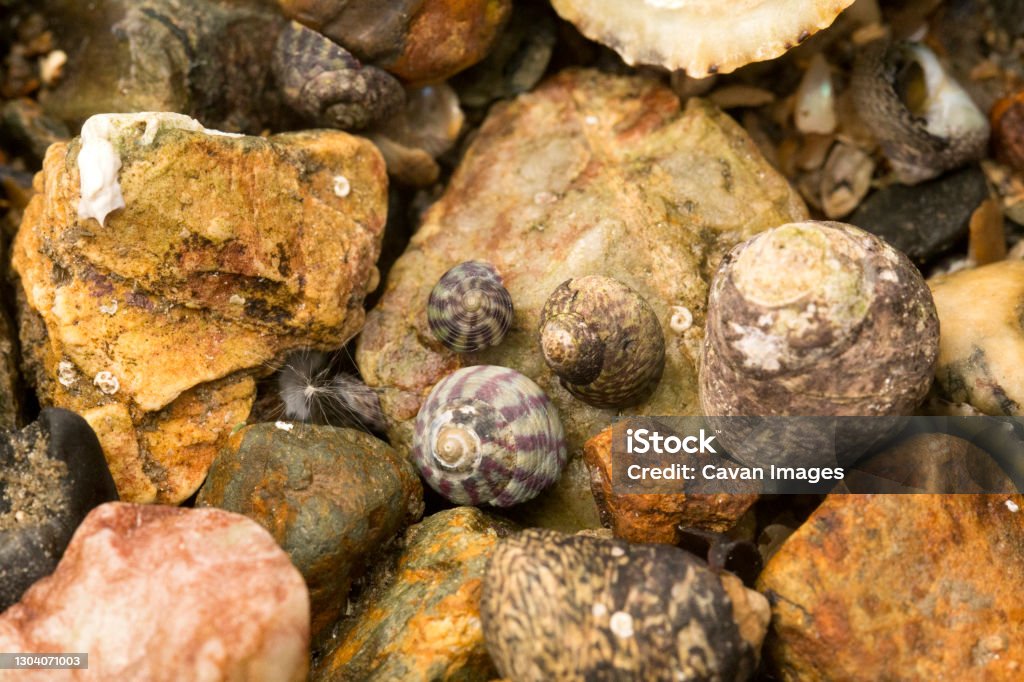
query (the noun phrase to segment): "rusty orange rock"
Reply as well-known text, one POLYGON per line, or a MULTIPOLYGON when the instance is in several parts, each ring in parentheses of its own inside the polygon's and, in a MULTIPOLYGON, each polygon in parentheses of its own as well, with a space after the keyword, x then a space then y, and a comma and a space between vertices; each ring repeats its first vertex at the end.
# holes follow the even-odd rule
POLYGON ((880 680, 884 679, 1019 680, 1024 672, 1024 550, 1024 495, 831 495, 775 554, 760 577, 758 587, 772 602, 772 629, 766 643, 773 668, 782 680, 880 680))
POLYGON ((584 449, 584 458, 590 472, 592 489, 604 522, 611 527, 615 536, 633 542, 675 544, 680 540, 682 527, 692 527, 719 532, 729 531, 759 497, 755 494, 616 494, 612 487, 612 449, 613 429, 609 427, 586 442, 584 449))
POLYGON ((375 271, 386 212, 386 175, 381 157, 370 142, 335 131, 286 134, 269 138, 232 136, 205 130, 189 118, 170 113, 110 116, 111 153, 120 165, 112 179, 126 207, 104 215, 102 224, 82 210, 81 139, 51 146, 13 247, 13 268, 20 277, 21 337, 28 371, 43 402, 80 412, 98 433, 123 500, 179 503, 195 491, 229 432, 247 418, 254 398, 256 376, 270 372, 274 362, 294 348, 336 349, 359 330, 363 321, 362 302, 375 271))

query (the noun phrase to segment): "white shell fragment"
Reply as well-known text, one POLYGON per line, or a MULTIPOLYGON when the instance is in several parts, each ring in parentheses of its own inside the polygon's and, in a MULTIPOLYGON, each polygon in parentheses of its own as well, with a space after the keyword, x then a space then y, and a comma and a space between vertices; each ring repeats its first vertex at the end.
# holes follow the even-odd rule
POLYGON ((167 112, 144 112, 127 114, 97 114, 87 120, 81 130, 81 145, 77 161, 80 178, 80 199, 77 216, 82 220, 93 218, 103 226, 109 213, 126 207, 119 181, 119 173, 122 164, 119 150, 130 142, 146 145, 151 144, 161 129, 178 129, 232 137, 242 137, 238 134, 222 132, 205 128, 197 121, 185 115, 167 112))
POLYGON ((818 53, 812 59, 797 91, 794 117, 797 129, 804 133, 830 134, 835 131, 837 124, 834 89, 829 65, 822 53, 818 53))
POLYGON ((690 77, 699 78, 718 73, 728 73, 746 64, 775 58, 816 32, 829 26, 843 9, 853 4, 853 0, 613 0, 552 0, 552 4, 561 17, 572 23, 587 37, 607 45, 619 53, 628 64, 656 64, 671 70, 684 69, 690 77))

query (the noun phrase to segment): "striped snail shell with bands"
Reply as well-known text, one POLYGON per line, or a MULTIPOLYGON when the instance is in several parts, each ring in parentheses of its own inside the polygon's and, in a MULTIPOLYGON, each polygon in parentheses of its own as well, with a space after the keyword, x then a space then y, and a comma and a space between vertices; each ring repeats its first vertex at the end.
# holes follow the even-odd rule
POLYGON ((428 324, 435 337, 450 350, 461 353, 474 352, 500 343, 511 327, 514 311, 511 297, 493 265, 480 261, 466 261, 452 268, 442 276, 431 292, 428 302, 428 324))
POLYGON ((485 365, 463 368, 446 377, 435 386, 420 409, 416 420, 412 456, 424 479, 435 490, 456 504, 489 504, 500 507, 512 506, 530 499, 557 480, 567 460, 565 435, 558 413, 543 391, 528 377, 508 368, 485 365))

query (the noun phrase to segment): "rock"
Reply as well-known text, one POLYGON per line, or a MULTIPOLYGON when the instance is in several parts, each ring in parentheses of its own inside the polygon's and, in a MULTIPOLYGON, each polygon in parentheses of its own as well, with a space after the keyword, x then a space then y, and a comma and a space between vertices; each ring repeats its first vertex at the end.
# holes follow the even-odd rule
POLYGON ((1020 325, 1020 302, 1024 294, 1024 261, 1003 261, 985 266, 935 277, 929 281, 942 329, 936 373, 936 385, 941 397, 952 402, 968 403, 987 415, 1024 416, 1024 380, 1017 360, 1024 351, 1024 333, 1020 325))
MULTIPOLYGON (((0 650, 24 652, 89 652, 89 675, 97 679, 178 680, 304 681, 308 665, 309 625, 309 598, 299 573, 266 531, 245 517, 218 510, 108 503, 92 511, 81 524, 55 572, 32 587, 18 603, 0 615, 0 650)), ((77 670, 47 671, 46 680, 81 680, 77 670)), ((22 673, 5 671, 0 678, 17 680, 22 673)))
POLYGON ((85 417, 99 437, 123 500, 180 503, 197 489, 232 428, 246 420, 254 399, 254 375, 270 373, 273 362, 295 348, 336 349, 360 329, 363 319, 362 301, 374 273, 386 212, 386 178, 382 159, 369 142, 339 132, 317 131, 264 137, 230 137, 205 130, 194 121, 171 113, 96 118, 89 144, 104 150, 103 131, 112 139, 111 159, 90 151, 85 159, 81 139, 51 147, 14 245, 13 266, 21 280, 21 337, 27 371, 44 403, 69 408, 85 417), (98 180, 93 172, 120 158, 120 174, 105 178, 96 197, 81 201, 79 161, 89 169, 85 184, 98 180), (106 214, 121 202, 128 207, 106 214), (336 191, 343 179, 347 192, 336 191))
POLYGON ((346 603, 351 582, 369 563, 368 559, 409 523, 419 518, 423 511, 422 487, 412 464, 376 438, 355 430, 299 424, 257 424, 240 430, 216 459, 196 501, 197 507, 215 506, 250 517, 268 530, 301 572, 309 589, 313 618, 311 628, 314 637, 336 621, 346 603))
POLYGON ((984 173, 976 166, 968 167, 915 186, 895 184, 873 192, 848 219, 848 222, 881 237, 919 264, 928 261, 954 245, 956 241, 966 236, 971 214, 989 195, 984 173))
POLYGON ((772 601, 772 633, 766 644, 772 666, 781 680, 980 679, 996 681, 1021 679, 1024 647, 1024 538, 1024 497, 1017 495, 830 495, 773 557, 759 579, 759 587, 772 601))
POLYGON ((564 535, 551 530, 531 529, 502 541, 490 560, 485 577, 481 611, 487 647, 501 675, 517 681, 608 679, 681 680, 747 680, 756 668, 769 617, 767 601, 731 574, 713 572, 691 554, 668 545, 633 545, 623 541, 564 535))
POLYGON ((758 498, 758 494, 667 494, 660 492, 650 494, 614 493, 612 486, 612 448, 613 428, 609 427, 587 441, 584 447, 584 457, 591 475, 592 489, 604 522, 611 527, 616 537, 638 543, 678 544, 682 537, 682 528, 691 527, 718 532, 723 532, 732 528, 758 498))
POLYGON ((324 34, 363 60, 378 65, 405 80, 416 83, 439 82, 480 61, 487 53, 511 11, 511 0, 405 0, 384 4, 370 0, 277 0, 286 15, 324 34))
POLYGON ((691 100, 683 111, 676 95, 652 79, 619 77, 586 70, 568 70, 512 102, 494 106, 440 200, 432 206, 405 254, 394 264, 382 300, 368 316, 355 356, 365 381, 380 390, 392 445, 408 451, 416 412, 436 381, 462 366, 476 364, 507 366, 527 375, 545 390, 560 412, 569 442, 570 461, 560 482, 517 512, 525 523, 571 530, 600 524, 589 490, 589 476, 580 456, 585 440, 607 425, 615 411, 592 408, 570 396, 547 366, 535 337, 544 303, 555 288, 571 277, 598 274, 616 278, 635 290, 651 304, 662 323, 666 341, 666 366, 654 396, 630 412, 666 415, 697 413, 696 372, 710 276, 724 253, 734 244, 762 230, 806 216, 800 197, 761 157, 753 143, 731 119, 700 100, 691 100), (516 306, 512 329, 500 345, 472 355, 457 356, 434 341, 427 324, 426 301, 440 276, 457 263, 478 258, 490 259, 500 272, 516 306), (676 308, 689 312, 690 326, 669 327, 676 308))
POLYGON ((310 677, 314 680, 486 680, 494 677, 494 668, 486 652, 480 620, 479 605, 485 567, 498 542, 511 531, 509 526, 471 507, 460 507, 436 513, 408 530, 403 551, 393 561, 377 566, 370 589, 362 595, 353 616, 342 623, 336 639, 310 677))
POLYGON ((47 149, 53 143, 67 141, 71 136, 67 128, 60 122, 45 114, 36 101, 26 98, 6 102, 0 110, 0 127, 15 148, 23 151, 31 162, 33 169, 38 169, 41 165, 47 149))
POLYGON ((0 612, 16 602, 35 581, 51 573, 57 565, 75 530, 91 509, 103 503, 117 499, 117 493, 95 434, 80 416, 65 410, 50 408, 42 411, 38 420, 19 432, 9 433, 0 446, 0 612))
POLYGON ((272 48, 285 21, 274 11, 254 3, 224 3, 201 0, 149 0, 143 5, 133 0, 96 0, 86 5, 76 0, 47 0, 47 15, 62 47, 69 53, 59 84, 40 99, 46 111, 76 128, 90 116, 107 112, 171 111, 191 114, 212 127, 258 134, 267 123, 280 119, 282 108, 271 70, 272 48))
POLYGON ((18 356, 16 340, 16 332, 5 310, 0 310, 0 429, 13 429, 19 425, 22 406, 22 395, 21 382, 18 370, 18 356))

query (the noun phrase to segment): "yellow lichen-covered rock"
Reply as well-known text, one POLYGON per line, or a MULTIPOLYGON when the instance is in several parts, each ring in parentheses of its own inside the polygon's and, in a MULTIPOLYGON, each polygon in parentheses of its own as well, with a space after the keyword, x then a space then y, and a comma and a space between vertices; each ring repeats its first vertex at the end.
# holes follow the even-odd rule
POLYGON ((369 142, 338 132, 317 131, 264 138, 220 135, 173 113, 97 116, 83 127, 83 137, 51 147, 13 247, 13 265, 21 280, 21 334, 28 368, 43 402, 82 413, 98 433, 123 500, 179 502, 196 490, 228 433, 248 416, 255 394, 254 376, 266 372, 283 353, 299 347, 335 348, 359 331, 363 320, 362 302, 378 256, 386 209, 386 178, 382 159, 369 142))
POLYGON ((736 122, 701 100, 691 100, 683 111, 677 96, 654 80, 571 69, 554 77, 533 92, 494 108, 453 176, 444 196, 430 209, 407 250, 392 269, 383 298, 368 316, 356 359, 366 383, 379 388, 393 445, 408 450, 416 411, 435 383, 463 365, 490 364, 515 368, 539 384, 558 408, 570 449, 570 463, 558 484, 516 511, 525 522, 568 530, 599 525, 581 452, 585 441, 609 424, 616 412, 588 406, 563 389, 546 363, 536 340, 542 308, 552 291, 568 278, 595 275, 614 277, 640 294, 656 312, 666 338, 664 374, 653 394, 630 413, 683 416, 697 412, 696 376, 710 277, 726 250, 755 233, 807 216, 805 206, 783 178, 771 168, 736 122), (472 354, 458 356, 436 341, 429 330, 426 309, 430 290, 451 266, 474 258, 493 262, 516 307, 512 328, 500 345, 472 354))

